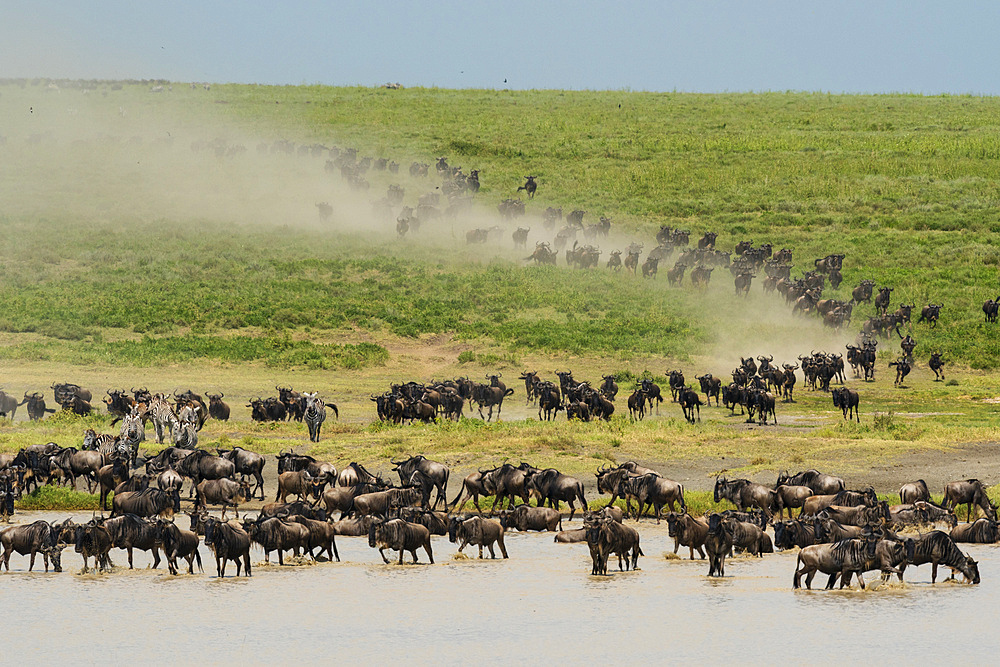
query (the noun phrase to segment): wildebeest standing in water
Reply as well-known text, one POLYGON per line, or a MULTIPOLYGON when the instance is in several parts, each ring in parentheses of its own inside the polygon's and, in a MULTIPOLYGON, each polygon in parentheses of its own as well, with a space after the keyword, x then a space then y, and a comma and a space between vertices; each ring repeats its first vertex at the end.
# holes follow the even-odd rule
POLYGON ((416 550, 422 547, 427 554, 430 564, 434 563, 429 530, 423 525, 409 523, 401 519, 391 519, 387 521, 373 521, 369 530, 369 547, 377 548, 385 563, 390 562, 383 551, 387 549, 399 551, 399 565, 403 564, 404 551, 410 551, 414 563, 418 562, 416 550))

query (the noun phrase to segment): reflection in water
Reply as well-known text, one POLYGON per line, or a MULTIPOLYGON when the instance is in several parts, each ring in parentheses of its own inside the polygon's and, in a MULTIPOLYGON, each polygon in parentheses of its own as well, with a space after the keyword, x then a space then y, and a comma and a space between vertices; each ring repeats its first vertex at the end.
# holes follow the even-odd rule
MULTIPOLYGON (((880 655, 917 656, 924 662, 984 658, 1000 648, 1000 641, 989 627, 1000 588, 1000 556, 996 547, 962 547, 979 559, 984 584, 940 583, 930 586, 930 566, 907 569, 907 584, 878 585, 868 591, 792 591, 795 554, 773 554, 761 559, 740 557, 727 562, 725 580, 707 579, 707 563, 663 558, 674 547, 664 528, 641 524, 643 552, 638 572, 593 578, 586 544, 554 544, 551 534, 508 534, 509 561, 453 560, 454 547, 443 538, 433 539, 437 565, 384 565, 365 538, 338 538, 342 563, 280 567, 255 566, 261 552, 253 552, 254 578, 216 580, 214 559, 205 551, 206 575, 172 577, 163 570, 122 570, 123 552, 111 552, 119 567, 110 575, 77 575, 82 561, 70 548, 63 555, 64 574, 26 574, 27 558, 12 556, 13 573, 0 575, 0 597, 6 610, 2 656, 6 660, 81 660, 80 649, 100 637, 100 662, 162 662, 167 654, 182 663, 238 661, 286 664, 293 649, 296 662, 362 661, 465 662, 512 655, 531 663, 571 656, 619 664, 628 660, 713 662, 735 658, 752 664, 788 657, 792 642, 808 638, 809 654, 870 661, 875 644, 880 655), (41 624, 46 624, 45 641, 38 641, 41 624)), ((136 566, 145 568, 151 559, 136 552, 136 566)))

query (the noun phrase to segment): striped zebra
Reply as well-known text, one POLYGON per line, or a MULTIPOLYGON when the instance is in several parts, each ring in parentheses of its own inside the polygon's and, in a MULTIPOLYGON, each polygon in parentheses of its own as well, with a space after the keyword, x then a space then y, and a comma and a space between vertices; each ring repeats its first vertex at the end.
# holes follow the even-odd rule
POLYGON ((312 394, 304 393, 302 395, 305 402, 305 408, 303 418, 309 430, 309 434, 311 442, 319 442, 319 436, 321 427, 326 418, 326 409, 324 401, 317 396, 318 392, 313 392, 312 394))
POLYGON ((128 457, 130 464, 134 464, 135 459, 138 455, 138 450, 139 444, 145 440, 145 434, 141 411, 137 408, 133 408, 129 414, 125 415, 122 419, 119 439, 120 447, 128 449, 128 457))
POLYGON ((174 446, 185 449, 193 449, 197 447, 198 439, 198 408, 189 404, 183 407, 178 416, 176 421, 172 422, 170 427, 171 435, 174 446))
POLYGON ((173 432, 173 425, 179 419, 164 394, 156 394, 153 398, 148 409, 148 416, 152 420, 155 430, 157 443, 163 443, 165 435, 173 432))
POLYGON ((94 429, 87 429, 84 433, 82 448, 84 450, 93 450, 97 451, 103 456, 105 463, 111 461, 117 450, 117 441, 116 436, 109 434, 97 434, 94 429))

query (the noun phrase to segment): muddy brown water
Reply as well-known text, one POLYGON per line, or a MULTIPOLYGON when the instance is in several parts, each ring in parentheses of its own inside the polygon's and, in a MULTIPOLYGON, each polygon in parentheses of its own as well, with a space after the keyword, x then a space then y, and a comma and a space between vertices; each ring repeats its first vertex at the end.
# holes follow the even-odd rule
MULTIPOLYGON (((254 577, 217 579, 212 555, 202 546, 206 574, 174 576, 147 568, 151 560, 146 552, 136 552, 136 570, 129 572, 124 551, 112 550, 116 568, 110 575, 80 574, 82 559, 69 548, 63 554, 63 574, 27 573, 27 557, 11 556, 12 572, 0 574, 0 598, 5 609, 0 654, 6 664, 18 660, 124 664, 173 662, 208 664, 236 660, 254 664, 327 663, 331 661, 459 664, 505 656, 529 664, 569 659, 614 665, 637 660, 705 663, 736 659, 753 665, 780 659, 894 660, 910 655, 923 663, 983 659, 1000 649, 1000 638, 992 628, 1000 587, 1000 548, 962 545, 979 560, 983 583, 977 587, 953 582, 930 584, 930 566, 907 570, 907 584, 878 584, 865 591, 792 591, 795 553, 771 554, 762 559, 739 557, 727 561, 725 579, 707 579, 707 562, 665 559, 674 546, 663 525, 639 524, 643 552, 639 571, 608 576, 593 578, 587 545, 554 544, 552 533, 507 534, 508 560, 455 559, 456 546, 434 537, 435 566, 420 552, 421 565, 385 565, 364 538, 337 538, 342 562, 263 567, 260 550, 253 550, 254 577)), ((18 514, 19 521, 64 519, 64 513, 18 514)), ((826 578, 818 575, 813 585, 823 586, 826 578)))

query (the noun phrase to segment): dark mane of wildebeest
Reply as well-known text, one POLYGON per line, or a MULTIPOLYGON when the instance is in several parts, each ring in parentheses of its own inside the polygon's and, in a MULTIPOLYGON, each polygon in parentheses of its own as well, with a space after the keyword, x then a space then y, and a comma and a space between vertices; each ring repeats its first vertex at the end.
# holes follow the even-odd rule
POLYGON ((400 461, 390 460, 394 470, 399 474, 401 484, 416 484, 421 487, 423 505, 428 506, 430 491, 435 488, 437 492, 432 509, 436 508, 439 501, 447 505, 446 490, 450 472, 449 468, 443 464, 428 459, 422 455, 416 455, 400 461), (417 472, 421 473, 415 476, 417 472))
POLYGON ((791 519, 784 521, 774 521, 774 546, 779 549, 789 549, 795 547, 802 548, 817 543, 815 522, 798 519, 791 519))
POLYGON ((390 519, 385 521, 373 520, 369 529, 369 547, 377 548, 385 563, 390 562, 383 551, 387 549, 399 551, 399 564, 402 565, 404 552, 409 551, 413 559, 413 564, 418 562, 416 550, 422 547, 427 554, 430 564, 434 563, 430 537, 430 533, 426 527, 422 525, 409 523, 401 519, 390 519))
POLYGON ((519 531, 546 531, 554 532, 562 530, 561 513, 551 508, 545 507, 535 507, 525 504, 517 505, 513 510, 504 511, 500 513, 501 523, 505 529, 515 528, 519 531))
POLYGON ((133 514, 124 514, 107 520, 103 524, 111 539, 113 547, 126 550, 128 555, 129 568, 133 570, 133 550, 137 549, 151 552, 153 559, 152 569, 157 569, 160 562, 157 523, 133 514))
POLYGON ((680 546, 685 546, 689 548, 689 558, 694 561, 694 551, 697 550, 701 558, 705 560, 704 543, 708 530, 707 520, 694 518, 686 511, 681 513, 668 513, 667 518, 669 536, 674 538, 674 554, 676 554, 680 546))
POLYGON ((901 504, 912 504, 917 501, 926 501, 930 500, 930 494, 929 489, 926 483, 923 479, 922 479, 902 485, 899 491, 900 499, 901 504))
POLYGON ((205 544, 209 547, 215 556, 217 564, 217 577, 224 577, 227 562, 231 560, 235 562, 237 569, 236 577, 240 575, 242 565, 247 577, 252 576, 249 551, 251 544, 250 536, 242 526, 235 522, 223 522, 213 517, 206 517, 204 521, 205 544))
POLYGON ((459 544, 459 553, 469 544, 479 547, 479 558, 483 559, 483 546, 487 547, 493 560, 497 557, 493 548, 494 542, 498 545, 504 559, 508 558, 504 540, 505 530, 499 521, 476 516, 465 518, 454 516, 447 522, 447 534, 450 542, 459 544))
POLYGON ((250 476, 254 477, 256 484, 250 495, 251 499, 259 489, 261 500, 264 500, 264 485, 262 472, 267 460, 261 455, 244 449, 235 445, 232 450, 217 449, 218 455, 233 462, 236 474, 240 475, 244 479, 250 476))
POLYGON ((980 584, 980 575, 977 562, 958 548, 954 540, 947 534, 939 530, 935 530, 918 536, 915 540, 914 553, 907 563, 900 565, 900 578, 908 565, 917 566, 929 563, 932 564, 932 583, 936 583, 937 570, 939 565, 945 565, 961 572, 970 584, 980 584))
POLYGON ((169 519, 176 512, 180 512, 180 501, 179 492, 175 491, 169 492, 152 488, 147 488, 141 491, 116 493, 112 502, 112 517, 128 513, 144 517, 162 516, 169 519))
POLYGON ((182 529, 172 522, 159 519, 156 524, 156 530, 157 538, 161 543, 170 574, 175 576, 178 572, 176 562, 178 558, 184 558, 188 562, 190 574, 194 574, 194 562, 197 561, 199 570, 203 572, 202 558, 198 549, 199 539, 197 533, 182 529))
POLYGON ((751 507, 757 507, 771 516, 776 506, 775 495, 774 491, 760 484, 745 479, 727 480, 724 476, 716 479, 714 491, 714 497, 716 504, 724 499, 734 503, 740 511, 745 511, 751 507))
POLYGON ((969 479, 950 482, 945 486, 943 504, 949 510, 955 511, 958 506, 964 504, 968 506, 967 520, 971 520, 973 504, 982 509, 987 517, 995 521, 997 517, 996 508, 988 498, 985 485, 979 479, 969 479))
POLYGON ((41 520, 25 525, 12 526, 0 531, 0 544, 3 548, 2 565, 9 571, 9 560, 12 552, 30 556, 28 572, 32 571, 37 553, 42 553, 45 571, 48 572, 50 557, 53 564, 54 571, 61 572, 61 550, 58 546, 59 531, 47 522, 41 520))
POLYGON ((88 570, 88 558, 95 557, 95 566, 101 571, 109 571, 113 565, 109 556, 112 545, 111 536, 106 528, 95 520, 75 527, 75 552, 80 554, 84 561, 84 571, 88 570))
POLYGON ((298 523, 305 527, 309 531, 308 540, 304 546, 313 560, 317 560, 313 553, 313 549, 319 549, 319 556, 326 550, 328 560, 340 560, 335 540, 336 530, 330 523, 324 520, 316 520, 300 515, 294 515, 287 520, 298 523))
POLYGON ((527 489, 538 494, 540 504, 547 503, 558 512, 561 500, 569 503, 571 511, 569 520, 571 521, 576 510, 574 502, 578 499, 584 512, 587 507, 582 483, 575 478, 564 474, 553 468, 539 471, 528 471, 525 477, 525 485, 527 489))
MULTIPOLYGON (((793 583, 793 588, 799 588, 801 583, 801 575, 806 574, 806 587, 811 589, 811 581, 817 572, 841 576, 841 587, 845 585, 853 574, 857 573, 861 587, 865 587, 862 575, 869 561, 875 558, 878 538, 874 533, 868 532, 864 538, 847 540, 836 543, 810 545, 799 551, 793 583)), ((832 588, 836 578, 831 576, 826 588, 832 588)))
POLYGON ((235 473, 235 466, 234 462, 225 458, 211 454, 203 450, 195 450, 188 456, 176 462, 173 467, 179 474, 192 480, 192 490, 204 480, 213 480, 232 477, 235 473))
POLYGON ((953 528, 950 534, 952 539, 956 542, 978 543, 991 544, 1000 541, 1000 530, 996 521, 989 518, 981 518, 969 523, 961 524, 953 528))
POLYGON ((783 484, 790 485, 798 485, 807 486, 813 489, 814 493, 818 495, 835 494, 846 488, 844 480, 818 471, 813 469, 790 476, 786 473, 780 474, 776 483, 776 487, 783 484))

